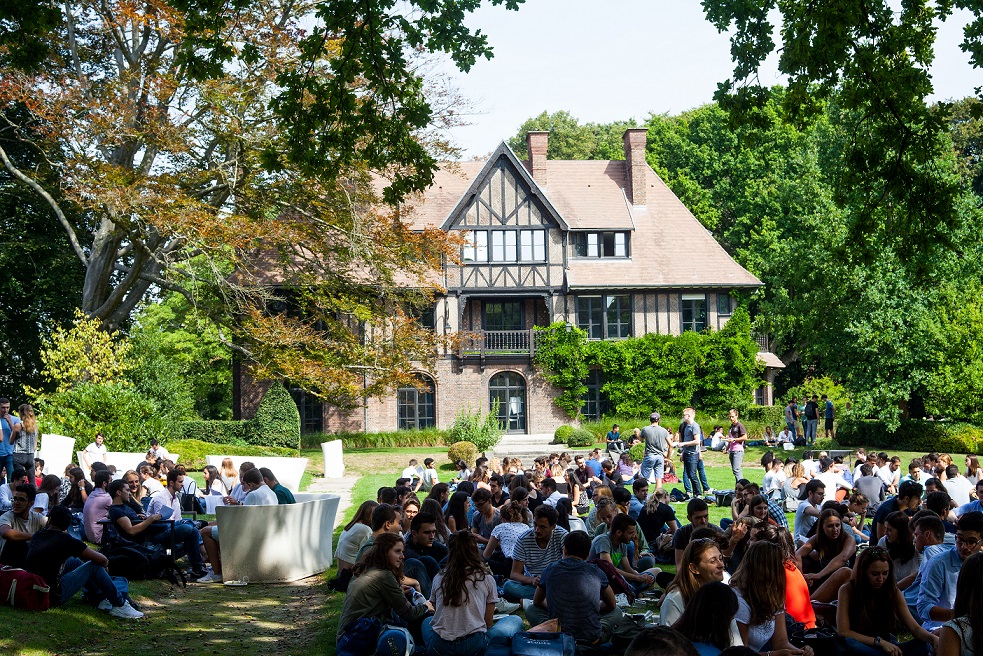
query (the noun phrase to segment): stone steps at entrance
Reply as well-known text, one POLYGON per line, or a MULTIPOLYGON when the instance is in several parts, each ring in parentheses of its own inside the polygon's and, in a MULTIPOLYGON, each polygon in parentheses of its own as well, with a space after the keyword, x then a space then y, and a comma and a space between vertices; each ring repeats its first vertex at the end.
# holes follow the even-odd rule
POLYGON ((493 450, 486 453, 487 457, 495 457, 500 459, 504 457, 517 457, 521 459, 524 467, 530 468, 534 459, 539 456, 566 451, 572 454, 587 454, 591 449, 572 449, 563 444, 552 445, 553 434, 505 434, 493 450))

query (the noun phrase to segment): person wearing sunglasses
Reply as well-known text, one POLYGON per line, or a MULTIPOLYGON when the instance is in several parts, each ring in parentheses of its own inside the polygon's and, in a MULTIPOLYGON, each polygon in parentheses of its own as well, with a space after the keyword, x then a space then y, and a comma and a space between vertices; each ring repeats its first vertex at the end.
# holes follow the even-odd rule
POLYGON ((47 522, 47 518, 31 510, 35 500, 37 492, 31 484, 20 484, 14 489, 12 499, 12 509, 0 516, 0 564, 16 567, 22 567, 27 556, 28 544, 33 535, 45 527, 47 522))
POLYGON ((933 558, 924 574, 918 596, 917 609, 921 621, 926 629, 933 630, 955 617, 953 609, 956 593, 956 585, 963 562, 972 555, 983 550, 983 513, 971 512, 960 517, 957 529, 955 545, 933 558))

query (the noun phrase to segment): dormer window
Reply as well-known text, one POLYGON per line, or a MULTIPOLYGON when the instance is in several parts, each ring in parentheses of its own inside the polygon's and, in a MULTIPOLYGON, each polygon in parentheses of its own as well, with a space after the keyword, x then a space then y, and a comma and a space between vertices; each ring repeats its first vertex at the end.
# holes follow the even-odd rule
POLYGON ((573 254, 577 257, 602 258, 629 258, 629 232, 611 232, 584 232, 572 233, 573 254))

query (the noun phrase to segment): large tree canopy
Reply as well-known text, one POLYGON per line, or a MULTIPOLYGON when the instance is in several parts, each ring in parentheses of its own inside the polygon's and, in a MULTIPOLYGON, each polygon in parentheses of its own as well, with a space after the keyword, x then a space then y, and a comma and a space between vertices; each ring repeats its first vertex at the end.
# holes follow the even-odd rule
POLYGON ((411 16, 398 12, 394 2, 150 0, 70 0, 61 4, 35 0, 0 7, 0 149, 5 179, 33 193, 47 212, 32 219, 59 225, 84 273, 78 305, 111 330, 125 326, 140 303, 160 290, 177 292, 218 321, 222 336, 261 377, 286 378, 342 406, 409 380, 409 362, 433 358, 436 337, 413 318, 435 289, 433 273, 455 249, 441 232, 416 233, 377 201, 381 189, 390 200, 429 182, 440 141, 426 130, 447 119, 431 110, 439 104, 418 72, 422 52, 445 51, 464 69, 489 52, 484 36, 461 27, 461 17, 480 3, 470 0, 420 4, 411 16), (23 33, 29 28, 45 36, 39 43, 23 33), (302 26, 318 15, 310 33, 302 26), (43 13, 21 10, 31 4, 43 13))

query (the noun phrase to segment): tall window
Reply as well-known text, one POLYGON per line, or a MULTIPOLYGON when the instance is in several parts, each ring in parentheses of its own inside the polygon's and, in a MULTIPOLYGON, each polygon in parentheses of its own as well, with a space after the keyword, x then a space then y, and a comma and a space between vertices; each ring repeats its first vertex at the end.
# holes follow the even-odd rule
POLYGON ((497 331, 524 330, 522 302, 485 302, 483 306, 484 314, 484 330, 497 331))
POLYGON ((706 327, 706 296, 702 294, 683 294, 681 300, 682 326, 682 331, 687 331, 702 332, 706 327))
POLYGON ((529 230, 474 230, 470 232, 467 243, 462 249, 462 259, 466 262, 546 262, 546 231, 541 229, 531 229, 529 230))
POLYGON ((631 299, 630 295, 611 295, 609 296, 578 296, 576 301, 577 319, 578 328, 587 331, 589 339, 612 339, 628 337, 632 334, 632 318, 631 299))
POLYGON ((301 432, 306 434, 323 432, 323 403, 316 395, 310 394, 304 390, 298 387, 289 387, 290 394, 297 406, 301 421, 301 432))
POLYGON ((489 408, 494 407, 495 402, 498 401, 498 419, 507 432, 525 432, 527 424, 526 409, 526 388, 525 381, 521 375, 515 372, 500 372, 491 378, 489 385, 489 408))
POLYGON ((572 233, 573 252, 576 257, 607 258, 616 257, 623 258, 629 256, 629 232, 588 232, 586 233, 572 233))
POLYGON ((581 411, 584 417, 589 420, 598 421, 608 412, 609 406, 609 401, 606 395, 601 390, 604 381, 603 374, 600 370, 595 369, 590 371, 585 382, 587 390, 583 398, 584 404, 581 411))
POLYGON ((435 396, 433 379, 417 373, 416 378, 425 386, 422 390, 414 386, 401 387, 397 391, 398 417, 398 429, 421 429, 435 426, 435 396))

